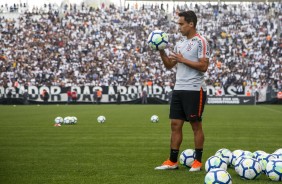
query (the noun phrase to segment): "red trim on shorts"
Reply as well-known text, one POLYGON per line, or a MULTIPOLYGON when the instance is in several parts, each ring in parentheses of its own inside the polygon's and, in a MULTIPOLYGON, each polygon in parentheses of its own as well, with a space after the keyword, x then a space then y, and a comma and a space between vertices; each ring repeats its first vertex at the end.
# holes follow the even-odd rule
POLYGON ((198 117, 201 117, 201 115, 203 107, 203 90, 201 87, 200 93, 199 106, 198 113, 198 117))

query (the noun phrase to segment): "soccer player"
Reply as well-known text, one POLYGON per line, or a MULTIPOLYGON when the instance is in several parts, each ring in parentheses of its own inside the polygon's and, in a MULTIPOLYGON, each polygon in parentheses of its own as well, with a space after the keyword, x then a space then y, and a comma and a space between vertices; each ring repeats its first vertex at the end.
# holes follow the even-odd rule
POLYGON ((183 136, 182 129, 184 122, 190 122, 194 135, 195 159, 190 170, 188 171, 200 171, 202 164, 202 155, 204 143, 204 133, 202 127, 202 115, 206 99, 206 87, 204 79, 204 74, 207 70, 209 64, 210 48, 206 39, 197 33, 196 29, 197 21, 197 15, 192 11, 180 12, 178 22, 179 26, 179 30, 183 36, 182 40, 181 40, 175 44, 174 51, 167 55, 164 50, 160 50, 160 55, 164 65, 167 69, 171 69, 172 67, 177 66, 176 81, 171 100, 169 117, 171 122, 171 131, 170 154, 170 158, 154 169, 159 170, 177 169, 178 165, 177 161, 179 152, 180 145, 181 145, 183 136))

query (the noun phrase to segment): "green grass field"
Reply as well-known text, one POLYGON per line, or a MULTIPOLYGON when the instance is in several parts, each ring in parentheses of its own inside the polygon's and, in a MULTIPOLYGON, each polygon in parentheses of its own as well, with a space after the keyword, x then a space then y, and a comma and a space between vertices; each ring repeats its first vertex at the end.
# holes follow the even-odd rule
MULTIPOLYGON (((7 184, 100 184, 104 183, 131 184, 167 184, 171 183, 186 184, 204 184, 205 171, 190 173, 183 167, 175 171, 155 171, 154 167, 162 163, 169 155, 170 127, 168 116, 169 105, 86 105, 6 106, 1 105, 0 110, 0 184, 7 184), (53 127, 54 119, 58 116, 75 116, 79 119, 77 125, 64 125, 60 127, 53 127), (107 119, 106 123, 102 124, 97 123, 96 117, 103 114, 107 119), (160 119, 159 123, 151 123, 149 120, 152 114, 157 114, 160 119)), ((271 153, 282 146, 282 105, 230 106, 225 106, 206 106, 203 124, 206 138, 203 158, 203 162, 221 148, 227 148, 231 150, 240 149, 251 151, 262 150, 271 153)), ((227 171, 232 175, 233 184, 249 183, 264 184, 273 183, 264 175, 253 181, 244 181, 230 167, 227 171)), ((194 148, 192 132, 188 122, 184 128, 184 138, 181 149, 194 148)))

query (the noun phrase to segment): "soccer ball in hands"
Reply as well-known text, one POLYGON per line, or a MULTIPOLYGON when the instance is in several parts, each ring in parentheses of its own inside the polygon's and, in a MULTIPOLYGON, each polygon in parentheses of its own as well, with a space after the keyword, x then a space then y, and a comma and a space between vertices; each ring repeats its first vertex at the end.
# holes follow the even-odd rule
POLYGON ((105 116, 102 116, 102 115, 97 118, 98 123, 104 123, 106 120, 105 116))
POLYGON ((164 32, 160 30, 155 30, 151 32, 148 38, 147 42, 150 48, 154 50, 163 50, 167 47, 168 43, 168 37, 167 33, 164 32))
POLYGON ((282 160, 276 159, 272 160, 271 160, 267 163, 266 170, 266 174, 269 178, 270 179, 274 181, 282 181, 282 160))
POLYGON ((229 173, 225 170, 221 168, 216 168, 218 169, 213 169, 208 172, 205 177, 204 184, 222 184, 220 183, 228 184, 232 184, 232 179, 229 173))
POLYGON ((252 158, 246 158, 241 161, 236 171, 240 176, 242 179, 251 180, 258 178, 261 174, 262 171, 261 166, 257 160, 252 158))
POLYGON ((227 164, 224 160, 217 156, 212 156, 208 158, 205 164, 205 168, 206 172, 208 172, 213 169, 217 168, 221 168, 222 169, 227 170, 227 164))
POLYGON ((193 149, 187 149, 183 151, 180 155, 179 160, 180 164, 185 166, 187 167, 191 167, 195 159, 195 150, 193 149))
POLYGON ((150 119, 152 123, 157 123, 159 121, 159 117, 156 115, 151 116, 151 119, 150 119))

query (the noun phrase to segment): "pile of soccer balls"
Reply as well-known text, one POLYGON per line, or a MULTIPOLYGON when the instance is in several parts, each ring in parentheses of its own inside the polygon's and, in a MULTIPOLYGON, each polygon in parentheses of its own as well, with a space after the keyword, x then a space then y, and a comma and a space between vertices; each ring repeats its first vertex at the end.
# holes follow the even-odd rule
MULTIPOLYGON (((270 154, 260 150, 253 152, 241 150, 234 150, 232 153, 229 149, 223 148, 218 150, 215 154, 207 159, 205 163, 205 171, 207 172, 205 178, 205 184, 216 183, 232 184, 232 180, 231 176, 227 171, 227 167, 233 168, 240 177, 245 180, 253 180, 259 178, 260 174, 265 174, 270 180, 277 181, 282 181, 282 148, 278 149, 274 152, 270 154)), ((195 151, 192 149, 185 149, 180 155, 179 160, 180 164, 190 168, 192 164, 195 159, 195 151)))
POLYGON ((65 118, 61 117, 57 117, 55 118, 55 122, 54 126, 69 125, 73 125, 77 123, 78 119, 74 116, 66 116, 65 118))

